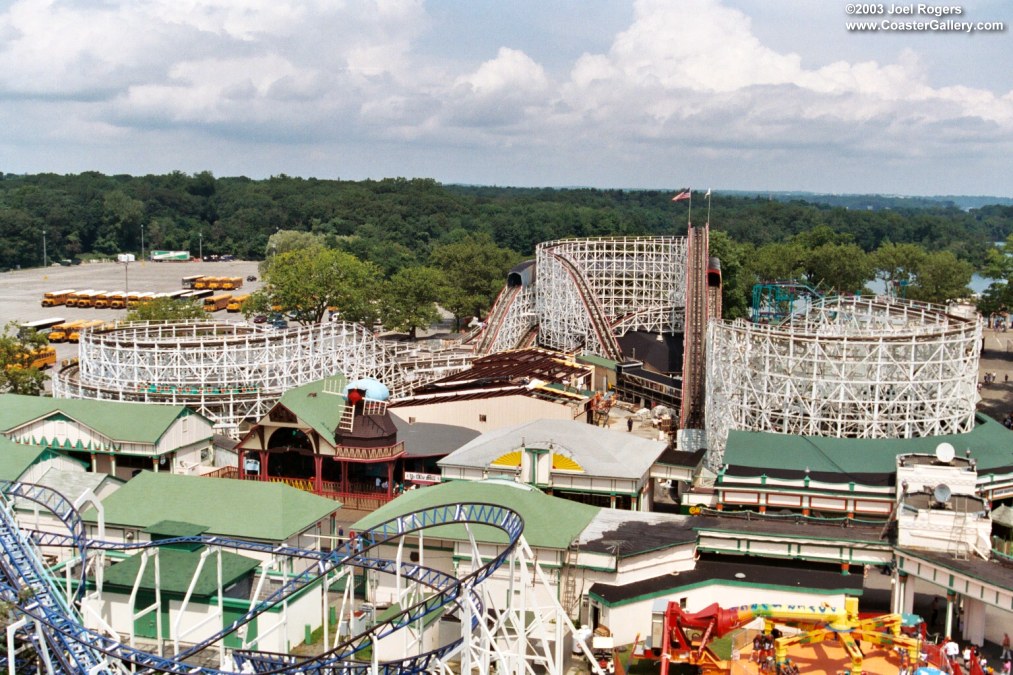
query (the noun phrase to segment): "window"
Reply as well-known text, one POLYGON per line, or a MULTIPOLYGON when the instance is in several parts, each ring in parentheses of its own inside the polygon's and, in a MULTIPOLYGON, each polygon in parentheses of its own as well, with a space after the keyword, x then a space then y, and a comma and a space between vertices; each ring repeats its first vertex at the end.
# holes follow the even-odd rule
POLYGON ((479 417, 479 421, 482 422, 487 422, 487 415, 484 414, 480 414, 479 417))
POLYGON ((411 424, 415 424, 416 422, 416 418, 410 416, 408 419, 408 423, 411 424))

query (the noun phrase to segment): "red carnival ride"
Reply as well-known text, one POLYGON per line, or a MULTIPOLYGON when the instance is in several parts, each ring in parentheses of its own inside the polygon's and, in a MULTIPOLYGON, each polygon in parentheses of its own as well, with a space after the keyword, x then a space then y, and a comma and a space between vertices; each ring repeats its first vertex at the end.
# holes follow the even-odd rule
POLYGON ((789 626, 801 631, 797 635, 775 638, 773 659, 778 670, 790 666, 786 653, 790 647, 798 645, 813 645, 830 640, 838 641, 851 659, 851 675, 862 675, 863 655, 858 643, 863 642, 888 648, 901 648, 911 663, 918 663, 922 640, 901 634, 902 617, 897 613, 867 618, 859 617, 857 598, 846 598, 844 611, 826 605, 755 604, 725 609, 715 603, 697 612, 689 613, 683 610, 678 603, 669 603, 663 617, 661 634, 653 639, 652 649, 644 651, 643 658, 660 660, 660 675, 667 675, 670 663, 685 663, 697 666, 702 675, 728 673, 732 666, 730 649, 726 643, 723 650, 715 649, 717 641, 757 618, 764 618, 764 632, 769 634, 775 625, 789 626))

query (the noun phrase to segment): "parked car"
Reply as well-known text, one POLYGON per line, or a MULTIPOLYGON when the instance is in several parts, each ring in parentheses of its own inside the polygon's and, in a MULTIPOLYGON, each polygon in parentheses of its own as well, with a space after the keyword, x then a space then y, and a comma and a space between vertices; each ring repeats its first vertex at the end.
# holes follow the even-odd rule
POLYGON ((257 324, 261 324, 266 322, 268 318, 264 315, 257 315, 253 318, 253 322, 257 324))
POLYGON ((251 282, 257 281, 257 277, 256 276, 251 274, 246 277, 246 281, 251 282))

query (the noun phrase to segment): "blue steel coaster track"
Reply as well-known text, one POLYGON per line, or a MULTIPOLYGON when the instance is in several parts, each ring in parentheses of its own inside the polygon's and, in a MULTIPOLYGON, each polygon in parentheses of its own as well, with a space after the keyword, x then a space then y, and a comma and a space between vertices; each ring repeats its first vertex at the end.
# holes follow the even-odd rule
MULTIPOLYGON (((4 596, 17 599, 18 610, 45 628, 44 637, 48 647, 61 660, 59 672, 72 674, 121 672, 117 669, 101 668, 103 662, 138 665, 150 672, 209 675, 254 671, 260 673, 347 673, 368 671, 371 665, 351 659, 368 645, 450 605, 469 602, 481 612, 481 602, 474 589, 508 560, 523 533, 523 520, 518 513, 498 505, 479 503, 441 505, 398 516, 359 534, 356 539, 328 552, 217 537, 199 536, 130 544, 86 539, 82 518, 64 497, 47 487, 6 481, 0 484, 0 490, 5 496, 25 498, 54 507, 53 511, 68 528, 68 534, 29 531, 32 541, 26 540, 5 500, 0 511, 0 542, 5 556, 0 566, 0 591, 8 589, 4 596), (123 644, 84 626, 34 553, 34 545, 75 547, 81 556, 82 581, 88 550, 138 550, 178 543, 189 543, 315 560, 315 564, 293 577, 229 626, 172 657, 161 657, 123 644), (434 591, 429 597, 393 615, 319 656, 306 658, 264 652, 240 651, 232 653, 238 670, 231 671, 199 666, 184 661, 211 646, 265 611, 344 565, 400 575, 434 591), (487 525, 505 532, 508 541, 498 555, 470 574, 459 579, 433 569, 372 556, 368 553, 418 531, 453 524, 487 525)), ((420 673, 460 647, 460 639, 425 654, 381 664, 383 673, 420 673)), ((77 597, 85 583, 80 583, 77 597)))

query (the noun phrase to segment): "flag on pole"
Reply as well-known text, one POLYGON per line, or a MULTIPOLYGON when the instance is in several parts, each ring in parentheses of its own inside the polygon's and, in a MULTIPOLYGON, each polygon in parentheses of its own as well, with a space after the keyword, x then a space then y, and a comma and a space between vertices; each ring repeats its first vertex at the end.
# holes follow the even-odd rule
POLYGON ((705 197, 710 197, 711 195, 711 189, 708 189, 706 193, 705 192, 705 197))
POLYGON ((671 201, 676 202, 684 200, 687 200, 691 198, 691 188, 681 192, 674 197, 671 201))

